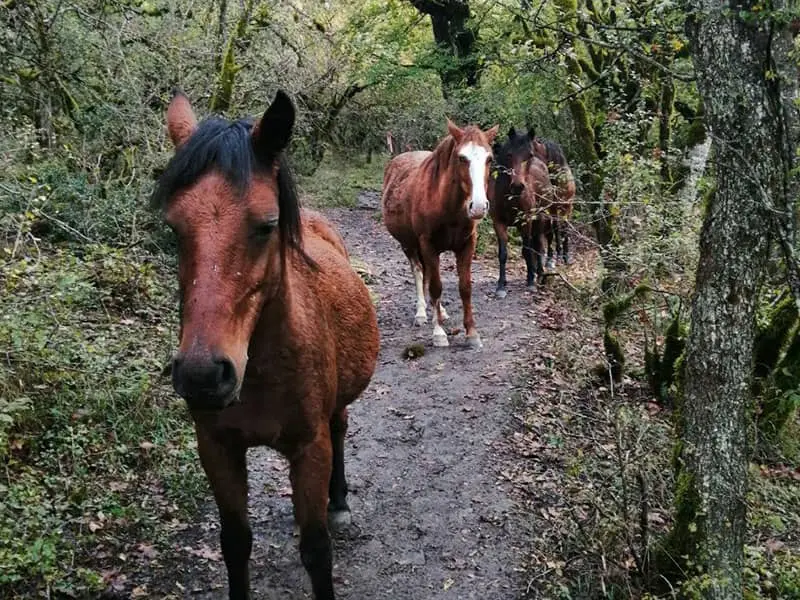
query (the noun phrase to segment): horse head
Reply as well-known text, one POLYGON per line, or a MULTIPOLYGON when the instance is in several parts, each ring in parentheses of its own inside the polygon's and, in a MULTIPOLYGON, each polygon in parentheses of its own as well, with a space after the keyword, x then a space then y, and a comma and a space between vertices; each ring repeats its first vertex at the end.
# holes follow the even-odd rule
POLYGON ((457 179, 465 199, 465 209, 470 219, 477 220, 482 219, 488 210, 489 206, 487 194, 490 165, 493 158, 492 145, 499 128, 499 124, 485 131, 475 126, 468 126, 462 129, 448 119, 448 130, 454 141, 454 154, 457 158, 457 179))
POLYGON ((295 115, 291 100, 281 91, 257 123, 245 120, 231 121, 213 118, 198 124, 188 99, 179 93, 173 97, 166 114, 167 128, 176 151, 159 180, 153 199, 162 209, 166 221, 177 237, 181 304, 179 349, 173 361, 172 374, 174 388, 193 409, 220 409, 237 400, 247 364, 249 342, 267 298, 275 294, 281 280, 287 248, 299 247, 300 216, 296 193, 283 152, 290 139, 295 115))

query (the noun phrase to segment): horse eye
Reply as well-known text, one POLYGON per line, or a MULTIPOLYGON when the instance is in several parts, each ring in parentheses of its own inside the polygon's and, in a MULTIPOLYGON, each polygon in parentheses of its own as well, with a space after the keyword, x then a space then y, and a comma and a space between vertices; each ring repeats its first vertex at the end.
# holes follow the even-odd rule
POLYGON ((459 161, 465 164, 469 163, 469 158, 463 155, 459 155, 459 161))
POLYGON ((493 157, 492 155, 488 155, 486 159, 486 163, 489 164, 493 161, 493 157))
POLYGON ((256 223, 253 225, 252 232, 253 237, 260 239, 265 239, 269 237, 278 225, 278 219, 271 219, 266 221, 256 223))

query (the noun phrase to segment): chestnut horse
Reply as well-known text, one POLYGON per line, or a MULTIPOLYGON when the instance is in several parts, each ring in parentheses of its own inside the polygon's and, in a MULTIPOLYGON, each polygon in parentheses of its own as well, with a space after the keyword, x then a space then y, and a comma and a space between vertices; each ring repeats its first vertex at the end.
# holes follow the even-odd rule
POLYGON ((177 92, 167 109, 167 130, 177 150, 159 180, 153 198, 178 240, 180 307, 179 349, 172 363, 173 387, 185 400, 195 423, 200 459, 214 493, 221 521, 221 547, 227 569, 230 599, 249 599, 249 559, 253 537, 248 520, 247 448, 262 445, 276 449, 289 460, 294 513, 300 532, 300 555, 317 600, 333 600, 332 551, 328 525, 349 521, 343 454, 348 407, 368 385, 376 365, 379 342, 375 311, 364 283, 352 269, 341 237, 321 215, 300 210, 291 174, 283 152, 290 139, 295 113, 290 99, 280 90, 259 122, 208 119, 198 125, 187 97, 177 92))
POLYGON ((424 325, 427 321, 424 289, 428 287, 434 315, 433 344, 438 347, 449 346, 447 335, 442 325, 448 317, 441 303, 442 284, 440 278, 439 257, 442 252, 453 251, 456 257, 460 295, 463 307, 463 320, 467 342, 471 347, 480 348, 482 344, 476 329, 473 315, 471 293, 471 264, 477 240, 477 224, 488 210, 487 187, 489 168, 492 157, 491 146, 498 129, 498 125, 485 132, 474 126, 459 128, 448 119, 448 135, 431 151, 406 152, 393 158, 385 168, 382 198, 383 220, 389 232, 400 244, 411 266, 415 281, 416 295, 416 325, 424 325))
POLYGON ((535 287, 537 275, 542 278, 544 274, 543 261, 544 238, 551 230, 551 220, 546 211, 553 201, 553 191, 546 165, 534 155, 531 133, 520 134, 512 127, 504 144, 496 143, 493 148, 495 159, 495 169, 489 183, 490 213, 498 243, 499 275, 495 296, 503 299, 506 295, 506 269, 508 237, 508 227, 518 227, 522 240, 522 253, 527 269, 527 285, 529 289, 535 287))
POLYGON ((532 139, 534 154, 547 165, 554 191, 554 200, 548 211, 552 218, 552 231, 547 235, 548 249, 548 269, 554 269, 557 258, 562 258, 564 264, 571 264, 571 258, 569 253, 568 222, 572 215, 574 199, 576 188, 574 178, 561 146, 556 142, 535 136, 535 132, 532 128, 529 133, 532 139), (555 235, 556 257, 553 256, 553 235, 555 235))

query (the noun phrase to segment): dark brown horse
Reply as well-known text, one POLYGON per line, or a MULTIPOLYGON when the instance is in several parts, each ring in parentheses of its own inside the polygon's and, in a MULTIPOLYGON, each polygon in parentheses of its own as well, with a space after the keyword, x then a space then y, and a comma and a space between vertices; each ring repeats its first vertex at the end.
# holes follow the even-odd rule
POLYGON ((506 268, 509 227, 517 227, 522 237, 522 254, 526 264, 528 289, 535 286, 537 275, 541 278, 544 274, 542 255, 545 235, 551 230, 549 216, 546 211, 553 199, 553 192, 547 168, 533 153, 531 133, 520 134, 512 127, 505 142, 494 144, 495 168, 489 184, 490 212, 498 243, 499 275, 495 296, 502 298, 506 296, 506 268))
POLYGON ((471 294, 471 263, 477 240, 477 224, 488 210, 487 187, 489 167, 492 158, 491 145, 497 133, 498 126, 484 132, 474 125, 461 129, 448 120, 449 135, 442 140, 433 151, 419 151, 400 154, 389 162, 385 170, 382 199, 383 221, 391 234, 400 244, 410 263, 415 280, 417 305, 415 321, 419 326, 427 323, 424 289, 428 286, 434 314, 433 345, 442 347, 450 344, 442 325, 448 317, 441 303, 442 286, 440 277, 439 256, 442 252, 453 251, 456 257, 465 332, 468 345, 478 348, 482 346, 474 321, 471 294))
POLYGON ((167 111, 168 132, 177 150, 160 179, 153 198, 178 238, 180 306, 179 349, 172 363, 173 387, 186 401, 195 422, 200 459, 214 493, 221 520, 221 547, 228 573, 230 599, 249 598, 248 565, 253 535, 248 521, 246 448, 263 445, 276 449, 289 460, 295 518, 300 530, 300 554, 317 600, 333 600, 332 553, 328 524, 349 520, 343 454, 348 405, 364 391, 374 371, 379 345, 376 315, 365 286, 350 265, 341 237, 321 215, 301 211, 283 151, 290 138, 295 115, 292 102, 280 91, 258 123, 209 119, 198 125, 187 97, 175 94, 167 111))
POLYGON ((553 270, 557 258, 561 258, 565 264, 571 264, 571 258, 569 252, 568 222, 571 218, 576 190, 574 178, 563 151, 560 145, 553 141, 535 136, 535 132, 532 128, 529 133, 533 140, 533 153, 547 165, 554 191, 554 199, 548 211, 552 218, 552 229, 547 238, 548 246, 548 268, 553 270), (553 256, 553 234, 555 237, 556 257, 553 256))

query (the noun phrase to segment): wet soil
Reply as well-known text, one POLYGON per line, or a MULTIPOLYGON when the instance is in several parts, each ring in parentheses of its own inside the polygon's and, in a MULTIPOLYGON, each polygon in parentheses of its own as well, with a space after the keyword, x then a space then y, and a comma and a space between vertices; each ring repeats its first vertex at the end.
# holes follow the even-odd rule
MULTIPOLYGON (((537 305, 550 293, 543 289, 532 293, 525 289, 523 263, 517 252, 509 261, 508 297, 495 299, 496 259, 477 259, 473 264, 473 295, 477 325, 484 345, 479 351, 467 347, 464 337, 454 258, 449 254, 442 256, 443 293, 450 318, 449 327, 460 330, 450 336, 450 348, 433 348, 432 326, 414 327, 414 283, 408 264, 399 247, 382 226, 376 203, 364 200, 358 208, 325 210, 343 234, 354 262, 362 264, 376 299, 382 347, 375 376, 362 397, 351 407, 346 456, 353 524, 334 535, 334 574, 337 597, 344 599, 455 599, 506 600, 520 597, 526 584, 521 566, 532 537, 512 498, 512 483, 501 475, 510 461, 521 460, 505 450, 513 428, 514 386, 551 333, 537 324, 537 305), (406 358, 406 348, 421 343, 425 355, 414 359, 406 358)), ((310 584, 299 559, 298 538, 294 536, 287 463, 272 451, 257 448, 249 453, 250 509, 254 538, 250 575, 254 599, 297 600, 311 597, 310 584)), ((158 597, 226 598, 226 574, 219 554, 217 509, 209 502, 196 525, 186 531, 176 547, 176 566, 158 597)), ((151 581, 148 596, 157 592, 151 581)))

